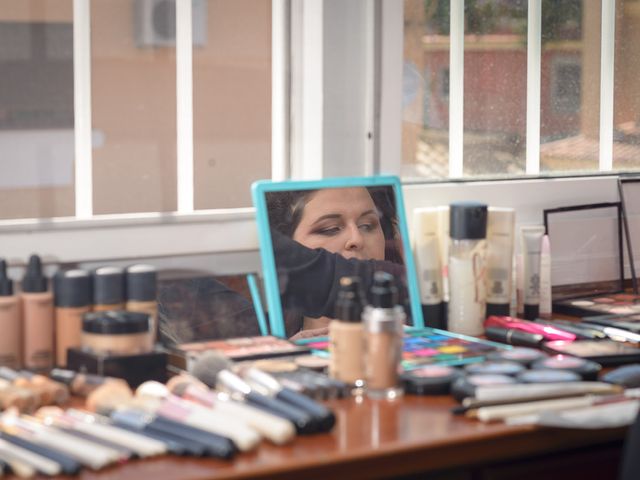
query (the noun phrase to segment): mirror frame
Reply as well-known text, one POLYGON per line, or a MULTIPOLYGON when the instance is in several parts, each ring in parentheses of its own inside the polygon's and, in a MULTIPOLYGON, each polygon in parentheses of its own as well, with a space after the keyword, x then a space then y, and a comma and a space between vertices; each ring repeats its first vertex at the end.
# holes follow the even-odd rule
POLYGON ((280 181, 262 180, 252 183, 252 196, 256 215, 260 253, 263 272, 265 293, 269 314, 269 322, 271 334, 282 338, 286 338, 284 320, 270 230, 266 199, 266 192, 279 192, 293 190, 308 190, 326 188, 368 187, 380 187, 387 186, 392 188, 395 196, 399 231, 402 241, 407 286, 413 327, 422 329, 424 325, 414 259, 409 236, 400 179, 395 176, 376 176, 372 177, 350 177, 328 178, 320 180, 298 181, 280 181))

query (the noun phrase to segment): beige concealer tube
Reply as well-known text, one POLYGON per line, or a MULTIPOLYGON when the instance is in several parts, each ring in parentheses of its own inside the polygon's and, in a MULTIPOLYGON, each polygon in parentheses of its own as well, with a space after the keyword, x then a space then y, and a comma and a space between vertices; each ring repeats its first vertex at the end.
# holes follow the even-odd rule
POLYGON ((0 336, 0 365, 4 365, 12 368, 21 368, 22 356, 21 352, 22 344, 20 308, 20 302, 18 297, 14 295, 13 288, 13 281, 7 277, 7 267, 4 259, 0 259, 0 328, 3 332, 0 336))
POLYGON ((42 273, 42 267, 40 257, 32 255, 29 260, 27 270, 22 282, 21 304, 23 317, 23 344, 24 366, 30 370, 39 371, 50 369, 53 363, 54 355, 54 320, 53 293, 48 290, 48 282, 42 273))
POLYGON ((67 349, 72 348, 77 348, 81 347, 82 319, 83 315, 91 310, 92 296, 92 280, 90 275, 86 270, 77 269, 57 272, 53 280, 55 307, 55 319, 56 333, 55 337, 56 347, 56 365, 65 367, 67 360, 67 349))
POLYGON ((125 308, 125 278, 123 268, 106 266, 98 268, 93 272, 93 311, 122 310, 125 308))
POLYGON ((154 266, 140 264, 131 266, 126 269, 126 310, 129 311, 147 313, 150 317, 150 330, 152 334, 152 341, 156 341, 158 329, 158 323, 157 318, 158 314, 157 293, 157 272, 154 266))

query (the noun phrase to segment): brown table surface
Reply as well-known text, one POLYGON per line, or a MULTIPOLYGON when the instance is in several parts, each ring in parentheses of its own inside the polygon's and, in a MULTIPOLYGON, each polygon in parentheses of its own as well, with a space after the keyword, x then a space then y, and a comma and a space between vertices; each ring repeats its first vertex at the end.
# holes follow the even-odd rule
POLYGON ((500 423, 486 424, 449 413, 454 401, 450 396, 432 397, 407 396, 392 402, 352 399, 336 400, 329 403, 337 415, 337 424, 330 433, 298 437, 289 445, 277 447, 264 441, 255 452, 239 454, 232 462, 205 458, 167 456, 146 460, 136 460, 98 472, 84 470, 78 478, 85 479, 125 478, 149 480, 174 479, 261 478, 305 478, 369 478, 396 477, 417 472, 429 472, 518 459, 554 452, 609 445, 617 441, 616 450, 624 437, 625 429, 587 431, 551 429, 532 427, 510 427, 500 423))

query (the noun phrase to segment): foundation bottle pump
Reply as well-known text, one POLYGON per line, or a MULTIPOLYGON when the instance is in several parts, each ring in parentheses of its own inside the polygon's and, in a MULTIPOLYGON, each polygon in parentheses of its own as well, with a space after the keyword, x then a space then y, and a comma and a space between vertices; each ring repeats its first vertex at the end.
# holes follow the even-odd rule
POLYGON ((336 304, 335 319, 329 323, 329 343, 330 359, 329 372, 331 377, 361 388, 364 382, 364 336, 362 321, 363 299, 359 277, 341 277, 336 304))
POLYGON ((14 295, 13 282, 7 275, 7 267, 5 259, 0 259, 0 327, 2 331, 0 338, 0 364, 14 369, 21 367, 21 353, 22 343, 20 309, 20 302, 17 296, 14 295))

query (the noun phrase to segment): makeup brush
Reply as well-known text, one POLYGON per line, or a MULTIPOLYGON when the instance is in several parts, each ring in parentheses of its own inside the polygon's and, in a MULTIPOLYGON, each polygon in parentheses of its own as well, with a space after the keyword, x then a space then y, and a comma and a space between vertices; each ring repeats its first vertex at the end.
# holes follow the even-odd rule
POLYGON ((100 375, 81 373, 66 369, 54 368, 49 374, 50 378, 67 386, 74 395, 79 396, 86 397, 93 391, 106 384, 118 383, 122 386, 128 386, 125 380, 119 378, 109 377, 105 377, 100 375))
POLYGON ((302 394, 296 392, 286 387, 283 387, 277 379, 265 372, 253 367, 241 369, 242 376, 246 379, 265 388, 271 395, 277 399, 301 409, 307 412, 318 420, 321 431, 328 431, 332 429, 335 424, 335 416, 332 411, 323 405, 302 394))
POLYGON ((30 441, 18 435, 16 435, 6 432, 0 432, 0 437, 8 442, 40 455, 48 458, 56 462, 60 465, 62 473, 69 475, 75 475, 81 470, 81 464, 70 457, 58 451, 30 441))
POLYGON ((68 387, 61 383, 53 380, 43 375, 33 373, 26 370, 21 370, 19 373, 20 376, 30 381, 32 385, 42 386, 46 391, 50 392, 53 404, 59 405, 63 405, 68 402, 70 395, 68 387))
POLYGON ((3 464, 8 465, 13 473, 17 476, 21 478, 30 478, 34 477, 36 473, 36 469, 28 463, 18 459, 15 455, 13 455, 5 449, 0 449, 0 460, 3 464))
POLYGON ((169 440, 177 443, 183 447, 185 451, 195 456, 208 455, 215 458, 230 459, 236 454, 237 448, 231 439, 190 426, 183 423, 137 409, 122 408, 111 412, 110 416, 116 425, 123 426, 145 434, 149 433, 160 438, 169 440))
POLYGON ((235 399, 240 399, 250 404, 293 422, 299 435, 317 432, 317 423, 310 414, 302 410, 256 391, 240 377, 228 369, 230 365, 229 360, 213 351, 206 351, 193 363, 190 373, 207 385, 227 392, 235 399))
POLYGON ((165 385, 155 381, 148 381, 140 385, 136 390, 136 397, 149 397, 153 399, 163 399, 155 413, 187 424, 231 439, 241 451, 248 451, 256 447, 261 439, 260 434, 243 422, 241 417, 232 418, 225 414, 182 399, 172 394, 165 385))
POLYGON ((3 424, 14 427, 29 434, 29 439, 39 444, 56 450, 70 456, 87 467, 98 470, 110 464, 117 462, 120 457, 119 453, 112 449, 101 446, 89 441, 81 440, 58 429, 44 425, 37 418, 26 416, 19 416, 6 412, 1 416, 3 424))
POLYGON ((43 474, 53 476, 60 474, 62 470, 60 464, 48 458, 1 439, 0 440, 0 452, 6 455, 31 466, 37 471, 43 474))
POLYGON ((192 377, 186 375, 179 381, 169 382, 167 385, 174 394, 184 399, 216 410, 231 417, 240 418, 248 425, 256 430, 263 436, 275 444, 279 445, 289 442, 295 435, 295 427, 291 422, 245 403, 235 401, 227 393, 211 391, 206 385, 192 377))
POLYGON ((15 408, 22 412, 31 412, 39 406, 39 397, 30 390, 16 386, 4 379, 0 379, 0 410, 6 410, 10 408, 15 408))

